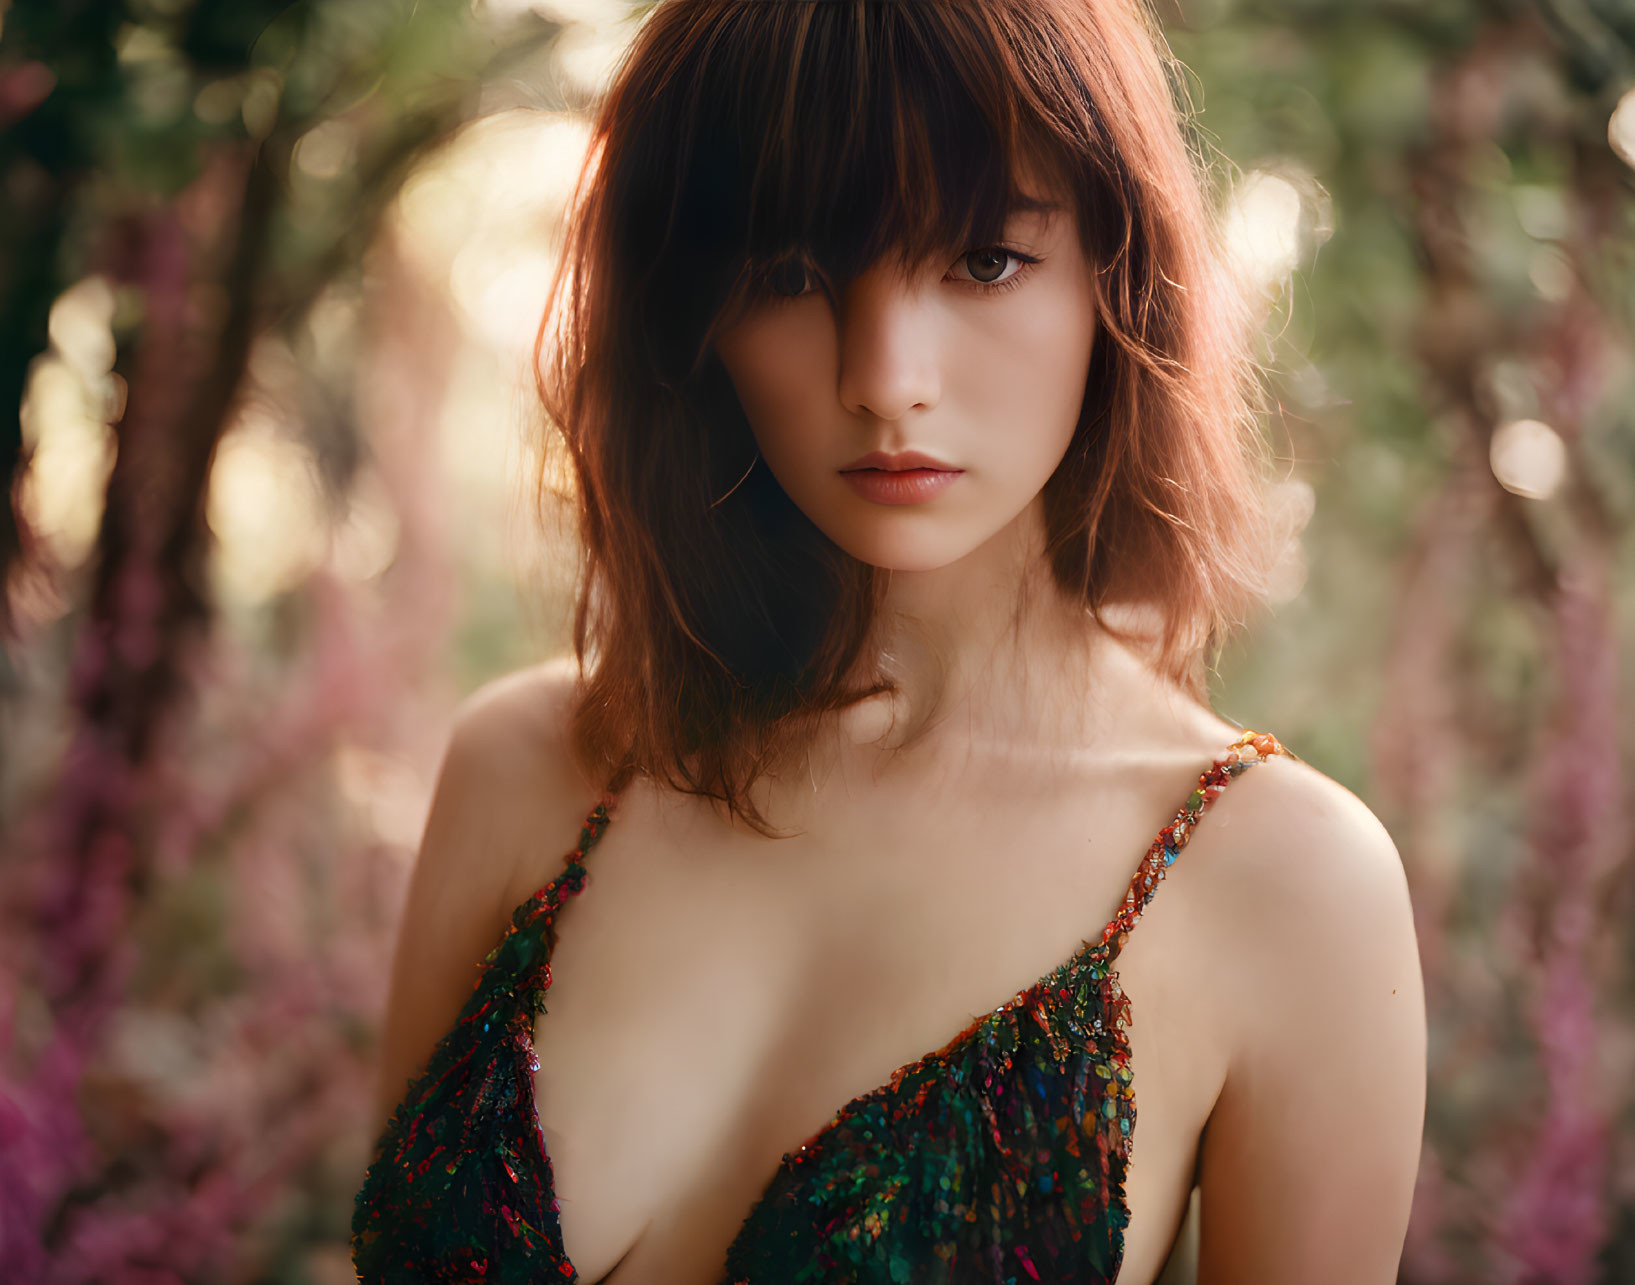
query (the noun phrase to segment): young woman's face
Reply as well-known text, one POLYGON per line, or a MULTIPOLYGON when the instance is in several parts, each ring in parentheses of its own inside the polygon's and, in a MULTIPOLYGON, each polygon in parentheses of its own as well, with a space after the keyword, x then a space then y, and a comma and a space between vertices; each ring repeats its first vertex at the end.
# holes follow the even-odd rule
POLYGON ((1069 205, 1013 214, 999 246, 972 247, 949 263, 927 263, 905 277, 882 263, 858 277, 832 307, 815 274, 794 269, 776 274, 777 295, 757 301, 719 333, 715 346, 743 407, 766 465, 797 506, 836 544, 864 562, 895 570, 930 570, 956 561, 996 535, 1027 510, 1065 454, 1081 410, 1095 330, 1091 277, 1069 205))

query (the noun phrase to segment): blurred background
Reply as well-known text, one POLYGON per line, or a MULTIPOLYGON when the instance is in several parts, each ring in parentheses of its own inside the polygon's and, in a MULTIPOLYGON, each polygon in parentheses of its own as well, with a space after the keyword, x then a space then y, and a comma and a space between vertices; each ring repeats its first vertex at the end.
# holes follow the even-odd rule
MULTIPOLYGON (((490 676, 565 651, 572 546, 537 519, 532 486, 554 474, 530 391, 530 350, 595 98, 649 6, 609 0, 0 0, 0 453, 11 501, 0 517, 0 1280, 36 1282, 349 1281, 346 1231, 368 1147, 366 1097, 394 925, 454 703, 490 676)), ((1220 662, 1216 708, 1279 737, 1370 803, 1396 838, 1413 888, 1431 1012, 1426 1150, 1400 1279, 1413 1283, 1635 1281, 1635 946, 1626 701, 1635 660, 1635 358, 1635 2, 1627 0, 1167 0, 1158 7, 1214 160, 1233 253, 1264 304, 1275 435, 1292 459, 1280 493, 1304 525, 1269 615, 1220 662)))

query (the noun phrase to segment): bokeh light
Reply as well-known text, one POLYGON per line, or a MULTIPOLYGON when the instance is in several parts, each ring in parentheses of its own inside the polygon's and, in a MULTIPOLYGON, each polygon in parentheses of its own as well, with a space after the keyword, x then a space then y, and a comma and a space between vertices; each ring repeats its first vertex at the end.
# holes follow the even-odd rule
POLYGON ((1490 462, 1494 476, 1508 491, 1530 499, 1546 499, 1555 493, 1565 479, 1567 464, 1566 449, 1559 434, 1548 425, 1536 419, 1520 419, 1501 426, 1491 437, 1490 462))
POLYGON ((1249 174, 1233 191, 1224 222, 1226 240, 1245 282, 1254 290, 1265 293, 1279 288, 1300 261, 1302 204, 1301 191, 1285 176, 1262 171, 1249 174))
POLYGON ((312 455, 275 419, 259 409, 244 414, 223 436, 215 456, 208 489, 207 519, 217 541, 214 565, 219 593, 229 602, 254 605, 293 588, 321 564, 327 550, 327 523, 321 487, 312 455))
POLYGON ((51 349, 32 363, 20 415, 23 443, 30 461, 21 481, 18 502, 22 517, 47 546, 56 564, 72 568, 82 562, 92 546, 101 517, 103 493, 113 461, 115 442, 109 424, 121 413, 125 382, 113 372, 115 344, 111 327, 116 307, 115 291, 107 278, 91 275, 65 290, 52 305, 48 325, 51 349))
POLYGON ((1628 165, 1635 169, 1635 87, 1622 94, 1609 119, 1607 133, 1609 144, 1617 155, 1628 165))

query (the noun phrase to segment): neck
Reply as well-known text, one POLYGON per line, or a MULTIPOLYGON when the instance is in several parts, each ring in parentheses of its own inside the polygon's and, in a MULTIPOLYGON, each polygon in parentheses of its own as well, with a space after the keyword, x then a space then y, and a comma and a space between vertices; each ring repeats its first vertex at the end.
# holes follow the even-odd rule
POLYGON ((923 752, 956 737, 966 752, 992 748, 1083 746, 1110 714, 1109 704, 1089 700, 1113 643, 1079 602, 1072 601, 1055 586, 1046 561, 1042 501, 1037 500, 1014 521, 962 559, 930 571, 890 571, 868 661, 899 688, 895 695, 865 702, 839 721, 847 741, 902 753, 923 752))
POLYGON ((1070 600, 1055 587, 1044 556, 1042 508, 1037 502, 1019 520, 958 562, 927 572, 891 572, 868 655, 851 677, 860 686, 882 675, 897 684, 896 694, 860 702, 823 726, 798 767, 765 775, 756 784, 757 803, 780 827, 812 825, 820 793, 861 781, 879 787, 890 779, 914 792, 927 780, 947 790, 983 789, 997 778, 1048 781, 1158 746, 1198 739, 1215 716, 1153 668, 1148 658, 1101 628, 1083 603, 1070 600))

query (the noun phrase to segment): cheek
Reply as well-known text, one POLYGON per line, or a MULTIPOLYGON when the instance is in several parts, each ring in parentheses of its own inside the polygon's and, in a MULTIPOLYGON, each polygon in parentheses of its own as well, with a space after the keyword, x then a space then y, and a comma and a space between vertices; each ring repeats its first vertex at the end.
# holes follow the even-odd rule
POLYGON ((1069 280, 1040 282, 1041 290, 1024 290, 999 310, 1004 315, 990 319, 968 336, 966 359, 952 364, 948 371, 958 382, 960 400, 978 410, 973 418, 993 427, 1003 450, 992 453, 989 463, 1020 484, 1041 485, 1058 464, 1071 441, 1083 404, 1092 346, 1096 340, 1095 313, 1086 291, 1069 280))
POLYGON ((715 346, 763 455, 771 462, 818 447, 820 436, 809 423, 825 389, 833 395, 834 336, 825 319, 800 314, 818 310, 790 308, 781 316, 764 318, 723 333, 715 346))

